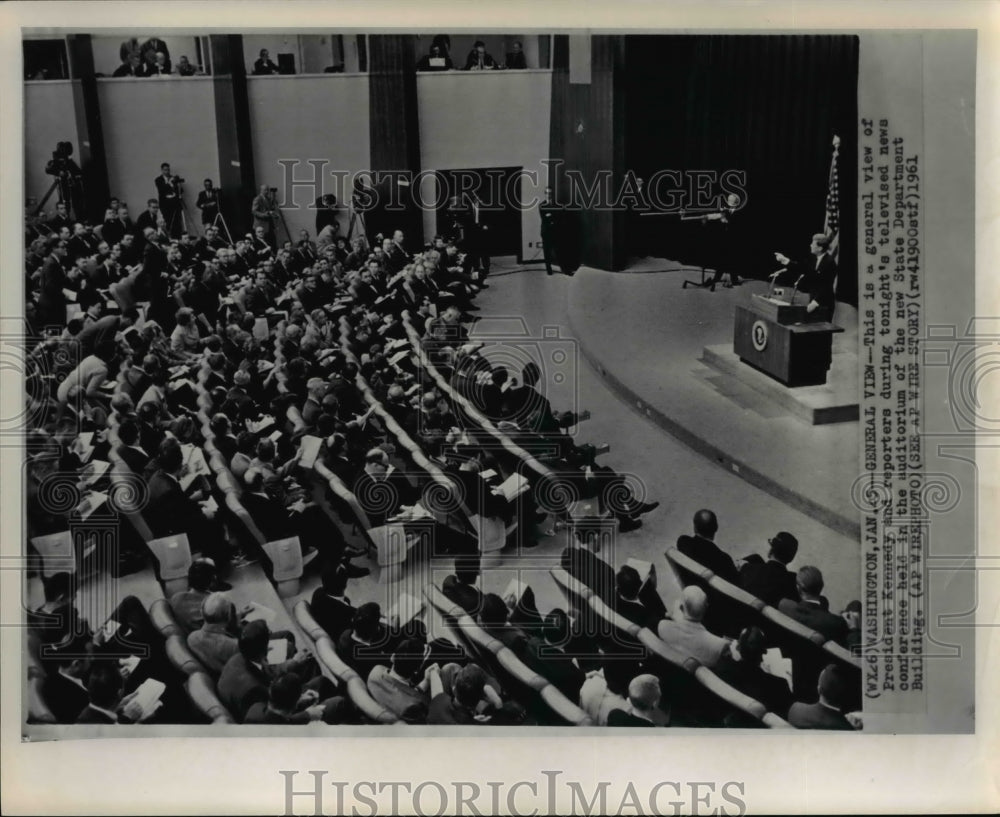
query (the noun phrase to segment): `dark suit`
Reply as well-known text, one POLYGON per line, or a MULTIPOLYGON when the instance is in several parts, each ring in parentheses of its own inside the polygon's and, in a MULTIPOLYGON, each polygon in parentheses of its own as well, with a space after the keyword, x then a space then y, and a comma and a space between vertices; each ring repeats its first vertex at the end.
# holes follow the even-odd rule
POLYGON ((855 729, 842 713, 825 706, 819 702, 808 704, 796 702, 790 708, 788 714, 788 722, 793 726, 800 729, 817 729, 851 731, 855 729))
POLYGON ((445 596, 473 616, 478 612, 482 604, 482 592, 474 586, 466 584, 458 580, 456 576, 450 575, 443 581, 442 591, 445 596))
POLYGON ((727 653, 715 668, 715 673, 726 682, 740 691, 764 705, 767 709, 781 717, 785 717, 793 700, 792 694, 788 684, 785 680, 764 671, 759 664, 752 665, 745 661, 735 661, 727 653))
POLYGON ((335 642, 343 632, 350 628, 356 610, 350 602, 346 603, 340 599, 329 596, 321 586, 314 591, 310 604, 310 611, 314 619, 335 642))
POLYGON ((744 590, 761 599, 768 605, 775 606, 783 599, 797 601, 799 597, 796 584, 796 574, 789 570, 779 561, 772 559, 765 561, 758 555, 754 554, 746 558, 739 574, 740 584, 744 590))
POLYGON ((51 325, 66 326, 66 300, 63 290, 69 284, 61 260, 53 254, 46 258, 41 270, 40 287, 40 295, 38 303, 39 322, 43 325, 51 325))
POLYGON ((82 711, 89 706, 89 696, 86 689, 60 674, 57 669, 53 667, 50 673, 45 678, 42 685, 42 697, 55 717, 58 723, 72 723, 76 722, 82 711))
POLYGON ((615 595, 615 573, 613 568, 588 549, 581 547, 572 546, 564 549, 561 555, 561 565, 568 573, 591 589, 599 597, 608 604, 612 603, 615 595))
POLYGON ((607 725, 617 727, 653 727, 656 725, 650 721, 632 714, 622 709, 615 709, 610 712, 608 716, 607 725))
POLYGON ((149 456, 136 448, 120 444, 115 448, 115 452, 126 464, 132 473, 138 475, 142 475, 150 461, 149 456))
POLYGON ((366 645, 352 639, 353 629, 347 629, 342 632, 336 642, 336 654, 356 671, 366 682, 368 675, 373 667, 377 665, 389 666, 392 646, 383 630, 373 641, 372 645, 366 645))
POLYGON ((678 538, 677 543, 678 550, 682 553, 710 570, 721 578, 739 586, 739 576, 732 558, 718 547, 713 541, 699 536, 691 536, 683 535, 678 538))
POLYGON ((217 686, 220 700, 239 722, 243 722, 253 704, 267 701, 269 684, 275 675, 275 668, 265 663, 262 667, 258 667, 246 659, 242 654, 238 653, 229 659, 222 671, 217 686))
POLYGON ((149 502, 143 515, 156 538, 185 532, 188 536, 191 549, 216 560, 218 565, 223 558, 225 549, 224 536, 221 527, 216 520, 210 520, 205 517, 198 503, 186 496, 177 479, 158 469, 148 482, 149 502))
POLYGON ((103 223, 102 230, 102 238, 111 247, 120 242, 125 233, 129 231, 130 226, 117 219, 112 220, 108 220, 103 223))
POLYGON ((172 177, 166 178, 162 175, 158 175, 155 180, 160 210, 161 210, 169 232, 174 237, 179 236, 181 229, 181 222, 179 215, 181 208, 181 200, 176 187, 172 181, 172 177))
MULTIPOLYGON (((820 604, 804 601, 794 601, 786 599, 779 602, 778 609, 798 622, 840 645, 846 645, 848 629, 847 622, 840 616, 831 613, 820 604)), ((792 652, 793 686, 794 695, 797 700, 812 703, 818 699, 817 685, 820 673, 828 662, 815 646, 811 648, 804 645, 802 649, 797 649, 792 652)))
POLYGON ((572 657, 559 647, 550 645, 541 638, 534 636, 529 638, 518 654, 524 663, 530 668, 547 679, 569 699, 576 702, 579 698, 580 690, 586 678, 584 672, 573 663, 572 657))
POLYGON ((831 255, 824 253, 817 264, 814 263, 807 273, 802 287, 810 293, 812 299, 816 301, 820 308, 828 309, 832 315, 835 304, 835 285, 837 273, 837 263, 831 255))

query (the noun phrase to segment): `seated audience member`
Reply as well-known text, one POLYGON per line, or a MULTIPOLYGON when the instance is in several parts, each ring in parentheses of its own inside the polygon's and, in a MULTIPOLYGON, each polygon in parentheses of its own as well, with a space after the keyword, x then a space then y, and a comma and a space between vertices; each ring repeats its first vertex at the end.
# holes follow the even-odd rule
POLYGON ((175 327, 170 337, 170 348, 175 354, 193 356, 201 351, 203 343, 195 320, 194 311, 188 307, 184 307, 176 311, 175 318, 175 327))
POLYGON ((526 647, 527 635, 520 629, 509 622, 510 611, 506 602, 498 594, 488 593, 483 596, 482 604, 479 614, 479 623, 486 633, 502 642, 506 646, 518 654, 526 647))
POLYGON ((543 620, 539 636, 532 636, 528 638, 518 655, 527 666, 548 680, 571 701, 578 700, 581 688, 586 678, 584 670, 577 665, 576 657, 571 650, 564 649, 570 642, 571 630, 569 618, 563 610, 557 608, 550 611, 543 620))
MULTIPOLYGON (((800 602, 784 598, 779 604, 778 609, 801 624, 819 633, 828 640, 843 646, 847 644, 848 626, 844 618, 828 611, 828 601, 822 595, 824 583, 821 571, 813 566, 804 566, 796 573, 796 583, 800 602)), ((804 646, 794 650, 792 655, 793 673, 793 690, 797 701, 815 702, 817 679, 824 666, 823 660, 815 651, 804 646)))
POLYGON ((798 549, 798 541, 792 534, 782 531, 769 540, 769 549, 766 561, 755 553, 743 559, 739 569, 740 584, 743 589, 772 606, 777 606, 782 599, 798 600, 798 593, 796 587, 796 574, 786 568, 794 558, 798 549))
POLYGON ((800 729, 853 730, 854 728, 844 715, 843 708, 850 697, 850 681, 845 671, 836 665, 830 664, 823 669, 819 676, 817 688, 811 697, 819 699, 813 703, 795 702, 789 708, 787 721, 793 726, 800 729))
POLYGON ((568 546, 563 550, 560 559, 561 567, 573 577, 588 587, 602 600, 609 604, 613 602, 616 585, 615 573, 612 567, 597 555, 601 545, 600 536, 584 536, 585 541, 581 541, 580 536, 575 535, 568 546))
POLYGON ((357 611, 345 594, 349 577, 347 572, 342 564, 328 562, 321 575, 321 586, 316 588, 310 602, 310 614, 336 644, 341 634, 350 628, 357 611))
POLYGON ((279 664, 269 664, 267 658, 271 634, 266 623, 260 619, 245 624, 238 637, 238 653, 230 658, 222 670, 217 686, 220 699, 238 722, 243 722, 251 706, 255 703, 267 700, 269 687, 272 680, 285 672, 293 672, 303 677, 313 678, 316 670, 315 662, 307 651, 298 652, 290 659, 279 664))
POLYGON ((169 603, 177 623, 188 633, 198 630, 204 623, 202 606, 217 583, 217 569, 210 559, 195 559, 188 571, 188 590, 180 591, 171 596, 169 603))
MULTIPOLYGON (((787 681, 765 671, 761 663, 767 644, 763 633, 758 627, 752 626, 744 629, 715 669, 717 675, 738 690, 764 705, 768 711, 785 718, 793 699, 787 681)), ((735 722, 726 725, 754 725, 753 719, 738 716, 735 722)))
POLYGON ((641 673, 641 663, 615 656, 604 661, 602 668, 589 671, 580 691, 579 698, 580 706, 591 717, 595 724, 603 726, 607 725, 609 713, 616 709, 627 710, 628 704, 627 698, 629 683, 641 673))
POLYGON ((214 561, 217 566, 229 557, 229 550, 221 523, 215 517, 214 511, 187 495, 180 486, 179 476, 183 467, 183 456, 180 445, 174 438, 166 438, 161 445, 157 456, 159 467, 149 481, 149 501, 144 513, 147 522, 156 538, 178 534, 187 534, 191 551, 197 551, 214 561))
POLYGON ((632 679, 628 687, 628 705, 623 709, 614 709, 608 714, 607 726, 643 727, 664 726, 669 725, 669 716, 660 708, 661 692, 659 679, 655 675, 643 674, 632 679))
POLYGON ((203 622, 200 628, 188 634, 187 643, 192 652, 214 677, 218 677, 229 660, 240 651, 236 635, 237 627, 235 606, 223 593, 215 592, 207 596, 202 605, 202 614, 203 622))
POLYGON ((85 635, 66 643, 58 645, 46 662, 48 671, 42 683, 42 696, 58 723, 74 723, 90 701, 87 687, 87 683, 93 663, 93 646, 89 638, 85 635))
POLYGON ((302 725, 323 719, 325 704, 318 702, 318 696, 303 696, 303 684, 301 678, 293 672, 286 672, 275 677, 270 683, 266 701, 258 701, 251 705, 243 722, 250 724, 302 725), (309 703, 310 699, 317 702, 309 703))
POLYGON ((455 558, 454 569, 454 574, 445 578, 442 587, 442 591, 447 598, 459 606, 469 614, 475 616, 482 606, 482 592, 474 585, 479 577, 479 560, 477 556, 460 555, 455 558))
POLYGON ((739 586, 739 576, 733 559, 715 544, 714 538, 718 530, 718 522, 715 513, 706 509, 697 511, 694 517, 694 536, 681 535, 677 541, 677 547, 680 552, 707 568, 724 580, 739 586))
POLYGON ((613 608, 627 619, 638 626, 654 629, 666 613, 666 608, 655 588, 655 572, 645 582, 635 568, 629 565, 622 565, 616 577, 616 593, 613 608))
POLYGON ((142 475, 150 462, 150 458, 147 452, 139 445, 139 423, 135 417, 126 417, 121 422, 118 428, 118 434, 119 442, 114 449, 116 455, 123 460, 133 474, 142 475))
POLYGON ((377 602, 367 602, 357 608, 350 627, 342 632, 336 643, 336 650, 339 657, 358 672, 362 679, 366 681, 371 670, 378 665, 387 665, 391 649, 388 634, 381 620, 381 608, 377 602))
POLYGON ((445 688, 441 670, 437 664, 432 664, 424 674, 429 686, 430 701, 427 718, 427 725, 472 725, 488 722, 488 712, 499 709, 504 705, 496 693, 486 682, 487 677, 484 671, 473 663, 459 669, 454 675, 450 693, 445 688))
POLYGON ((103 661, 96 664, 91 671, 87 683, 88 705, 77 715, 76 724, 117 724, 126 722, 119 708, 123 698, 123 680, 116 664, 110 661, 103 661))
POLYGON ((412 706, 419 705, 426 707, 430 704, 430 697, 422 684, 423 678, 421 671, 425 654, 425 645, 423 641, 413 638, 406 638, 398 645, 392 654, 389 667, 380 664, 372 667, 367 680, 368 691, 375 700, 400 717, 412 706))
POLYGON ((662 640, 686 658, 693 657, 703 665, 711 669, 718 664, 727 648, 729 641, 708 631, 703 623, 708 609, 708 600, 703 590, 695 585, 684 588, 671 617, 660 622, 656 631, 662 640))

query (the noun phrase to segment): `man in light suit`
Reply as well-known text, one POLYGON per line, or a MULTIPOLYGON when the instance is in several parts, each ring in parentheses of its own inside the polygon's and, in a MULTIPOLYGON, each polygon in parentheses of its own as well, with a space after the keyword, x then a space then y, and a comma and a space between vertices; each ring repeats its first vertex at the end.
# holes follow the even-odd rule
POLYGON ((711 669, 718 665, 727 648, 728 640, 712 633, 703 624, 708 608, 707 596, 701 588, 692 585, 685 588, 671 618, 661 620, 657 630, 660 639, 685 657, 693 657, 703 665, 711 669))

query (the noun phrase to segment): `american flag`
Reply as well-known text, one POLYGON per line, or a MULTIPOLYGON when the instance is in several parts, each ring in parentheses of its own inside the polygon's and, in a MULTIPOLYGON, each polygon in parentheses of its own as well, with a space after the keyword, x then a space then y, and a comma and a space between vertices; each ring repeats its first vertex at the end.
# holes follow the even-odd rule
POLYGON ((840 137, 835 135, 833 139, 833 150, 829 174, 829 182, 825 208, 825 214, 824 233, 832 237, 828 251, 839 263, 839 222, 840 218, 839 205, 839 177, 838 164, 840 137))

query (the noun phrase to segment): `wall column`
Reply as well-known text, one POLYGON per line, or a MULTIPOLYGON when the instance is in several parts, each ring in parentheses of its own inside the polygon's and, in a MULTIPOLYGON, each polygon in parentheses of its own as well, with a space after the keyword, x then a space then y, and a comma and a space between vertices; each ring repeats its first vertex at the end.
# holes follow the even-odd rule
POLYGON ((209 35, 212 58, 217 140, 218 144, 220 201, 222 212, 234 239, 247 233, 252 225, 251 204, 256 191, 256 185, 246 72, 243 55, 242 35, 209 35))
MULTIPOLYGON (((566 203, 589 196, 566 174, 566 170, 574 171, 587 189, 595 189, 602 200, 615 201, 624 177, 624 98, 622 83, 624 68, 624 36, 590 36, 590 54, 575 51, 587 44, 574 40, 573 70, 570 66, 570 38, 563 34, 554 38, 550 142, 550 159, 563 162, 553 180, 559 202, 566 203)), ((584 264, 607 270, 620 270, 625 266, 624 214, 597 205, 584 205, 580 214, 582 243, 581 257, 584 264)))
POLYGON ((90 35, 68 35, 67 42, 71 69, 76 137, 73 157, 83 171, 84 196, 84 212, 74 214, 76 218, 85 218, 96 224, 103 223, 105 209, 110 198, 107 161, 95 73, 92 41, 90 35))

